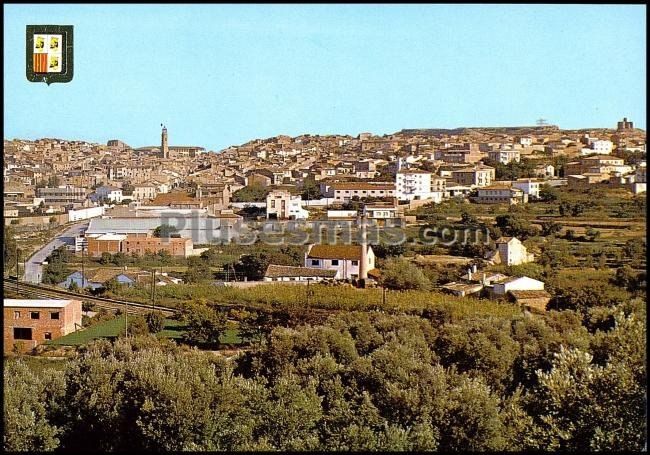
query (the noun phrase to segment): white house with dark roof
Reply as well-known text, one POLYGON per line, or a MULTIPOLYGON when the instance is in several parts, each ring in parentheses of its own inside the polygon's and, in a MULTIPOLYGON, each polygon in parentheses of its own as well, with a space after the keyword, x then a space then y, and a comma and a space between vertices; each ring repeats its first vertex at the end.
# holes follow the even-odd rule
MULTIPOLYGON (((360 273, 360 263, 362 259, 362 245, 329 245, 317 244, 310 246, 305 256, 305 267, 318 268, 336 271, 335 279, 354 279, 359 277, 360 273)), ((366 257, 367 258, 366 271, 372 271, 375 267, 375 256, 371 246, 367 246, 366 257)))

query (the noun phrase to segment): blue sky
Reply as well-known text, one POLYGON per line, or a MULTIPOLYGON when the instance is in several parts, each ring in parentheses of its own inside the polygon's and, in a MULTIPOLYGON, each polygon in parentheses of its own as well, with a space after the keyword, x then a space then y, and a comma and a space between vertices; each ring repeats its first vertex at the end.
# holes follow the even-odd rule
POLYGON ((136 147, 159 143, 160 123, 168 125, 170 145, 199 145, 215 151, 253 139, 283 134, 356 134, 366 131, 384 135, 406 128, 519 125, 531 125, 540 117, 563 128, 612 127, 625 115, 639 127, 646 128, 646 6, 477 5, 4 5, 4 138, 54 137, 102 142, 116 138, 136 147), (48 85, 26 81, 25 72, 25 26, 29 24, 74 25, 74 81, 48 85))

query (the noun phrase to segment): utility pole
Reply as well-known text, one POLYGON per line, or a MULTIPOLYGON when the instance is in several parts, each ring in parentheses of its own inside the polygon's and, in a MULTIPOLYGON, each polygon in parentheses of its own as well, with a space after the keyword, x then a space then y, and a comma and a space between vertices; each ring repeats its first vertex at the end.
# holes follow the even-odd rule
POLYGON ((152 284, 151 293, 152 307, 152 311, 155 311, 155 273, 156 275, 155 267, 152 271, 152 284))
POLYGON ((386 303, 386 289, 383 285, 382 287, 382 305, 385 309, 386 303))
POLYGON ((125 317, 125 337, 128 338, 128 303, 125 299, 125 309, 124 313, 125 317))
POLYGON ((16 240, 15 245, 16 267, 16 292, 18 292, 19 288, 19 266, 18 247, 18 243, 16 240))

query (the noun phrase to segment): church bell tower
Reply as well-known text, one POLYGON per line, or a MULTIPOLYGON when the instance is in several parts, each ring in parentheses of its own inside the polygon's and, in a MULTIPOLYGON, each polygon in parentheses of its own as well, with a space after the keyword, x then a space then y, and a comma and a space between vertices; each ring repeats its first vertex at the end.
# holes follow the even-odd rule
POLYGON ((161 141, 161 149, 162 157, 167 160, 169 152, 168 143, 168 135, 166 127, 161 124, 161 126, 163 126, 162 130, 161 141))

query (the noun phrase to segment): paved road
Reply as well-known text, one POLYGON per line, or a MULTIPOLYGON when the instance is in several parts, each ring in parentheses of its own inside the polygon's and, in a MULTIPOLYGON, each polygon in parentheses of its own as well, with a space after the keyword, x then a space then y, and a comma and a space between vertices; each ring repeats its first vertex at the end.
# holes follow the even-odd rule
POLYGON ((57 248, 63 245, 69 245, 74 244, 75 237, 81 234, 88 226, 88 221, 82 222, 84 223, 75 224, 58 236, 29 258, 25 265, 24 281, 32 283, 40 283, 42 279, 42 262, 57 248))

